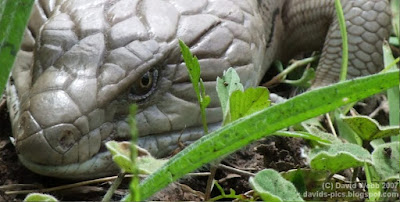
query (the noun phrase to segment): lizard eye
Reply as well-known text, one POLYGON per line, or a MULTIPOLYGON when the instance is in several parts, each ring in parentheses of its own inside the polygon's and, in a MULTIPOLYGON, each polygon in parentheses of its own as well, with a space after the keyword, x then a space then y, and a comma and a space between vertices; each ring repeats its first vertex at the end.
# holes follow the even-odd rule
POLYGON ((136 81, 132 87, 131 87, 129 96, 132 100, 136 102, 140 102, 149 97, 154 91, 157 83, 158 77, 158 70, 154 69, 151 69, 151 70, 142 75, 142 77, 136 81))

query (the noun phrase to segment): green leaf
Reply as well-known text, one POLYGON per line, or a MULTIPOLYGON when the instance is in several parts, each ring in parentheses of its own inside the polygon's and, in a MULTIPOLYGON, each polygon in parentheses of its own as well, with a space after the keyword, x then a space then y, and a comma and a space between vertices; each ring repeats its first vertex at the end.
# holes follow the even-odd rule
POLYGON ((267 108, 241 119, 239 119, 201 138, 170 159, 164 166, 141 182, 141 196, 145 199, 177 179, 209 162, 210 162, 241 148, 254 141, 272 134, 277 131, 287 127, 333 110, 339 107, 362 99, 397 85, 399 80, 399 71, 373 75, 355 79, 309 91, 284 102, 267 108))
POLYGON ((380 176, 383 181, 395 180, 399 180, 400 178, 399 174, 400 172, 399 161, 400 163, 400 156, 399 143, 400 142, 396 141, 395 142, 383 144, 378 146, 373 152, 372 155, 372 159, 374 167, 376 171, 380 176))
POLYGON ((58 200, 53 196, 46 194, 36 193, 32 193, 28 195, 27 195, 25 199, 24 198, 24 202, 39 202, 37 201, 46 202, 57 202, 58 200))
POLYGON ((372 140, 370 143, 370 144, 374 150, 375 149, 380 145, 383 144, 385 144, 384 140, 382 139, 374 139, 376 140, 372 140))
POLYGON ((346 124, 344 122, 342 118, 343 118, 343 114, 342 110, 338 109, 337 108, 334 112, 335 122, 337 126, 337 130, 340 137, 346 140, 351 143, 355 144, 362 145, 362 139, 346 124))
POLYGON ((232 68, 227 69, 229 70, 225 71, 224 72, 222 78, 218 77, 217 80, 216 90, 219 98, 224 119, 228 116, 227 115, 229 110, 229 99, 232 93, 237 90, 243 91, 244 90, 243 86, 240 82, 240 80, 239 76, 236 71, 232 68))
MULTIPOLYGON (((324 142, 330 144, 341 144, 342 142, 341 140, 332 134, 327 132, 323 131, 316 126, 314 125, 310 125, 306 123, 305 123, 301 125, 311 134, 321 139, 326 140, 328 140, 324 142)), ((319 143, 325 143, 320 141, 319 141, 319 143)))
POLYGON ((198 62, 197 57, 194 57, 190 51, 189 47, 183 42, 184 41, 179 40, 179 43, 181 50, 182 55, 189 73, 189 77, 196 93, 197 94, 199 95, 200 93, 199 87, 200 75, 200 66, 198 62))
POLYGON ((328 171, 321 171, 309 169, 301 168, 303 169, 296 169, 283 172, 281 174, 285 179, 293 183, 298 191, 302 194, 306 192, 306 191, 311 192, 317 191, 321 189, 323 187, 322 184, 328 182, 325 180, 327 180, 330 174, 328 171))
POLYGON ((0 65, 1 63, 0 72, 0 95, 2 95, 5 86, 16 56, 20 46, 25 29, 27 23, 29 18, 34 0, 2 0, 0 3, 0 65))
POLYGON ((370 153, 366 150, 360 146, 354 144, 348 143, 344 143, 342 144, 335 144, 320 148, 312 149, 309 156, 310 158, 310 165, 312 169, 321 170, 327 170, 332 173, 336 173, 342 170, 350 168, 363 166, 365 162, 372 164, 371 157, 370 153))
POLYGON ((205 94, 205 90, 203 81, 200 77, 200 66, 197 57, 193 57, 192 53, 190 51, 189 47, 181 40, 179 40, 179 44, 181 49, 181 52, 187 68, 189 75, 189 77, 193 86, 195 92, 200 106, 202 122, 203 124, 204 133, 208 135, 208 128, 206 118, 206 114, 205 109, 209 104, 211 100, 209 96, 205 94))
POLYGON ((373 119, 367 116, 356 116, 352 117, 344 117, 342 118, 345 123, 360 137, 364 140, 369 141, 382 138, 398 135, 400 130, 399 126, 385 127, 381 127, 379 123, 373 119))
MULTIPOLYGON (((134 169, 133 163, 130 158, 130 142, 124 142, 110 141, 105 144, 107 148, 113 156, 113 160, 124 172, 133 173, 134 169)), ((163 166, 167 161, 162 159, 156 159, 150 155, 147 151, 137 146, 136 147, 138 152, 138 156, 136 160, 137 165, 139 170, 139 173, 144 174, 150 174, 159 168, 163 166)))
POLYGON ((303 201, 303 200, 293 184, 282 177, 277 171, 270 169, 266 169, 259 172, 253 177, 250 178, 249 181, 251 185, 254 189, 261 197, 265 201, 303 201))
POLYGON ((224 123, 225 124, 229 123, 238 119, 244 117, 253 113, 269 107, 270 103, 269 96, 269 92, 267 88, 261 87, 255 88, 248 88, 243 92, 240 90, 234 91, 231 95, 229 99, 229 109, 228 116, 224 123))
POLYGON ((210 96, 206 95, 203 81, 200 77, 200 87, 201 97, 200 95, 201 100, 200 102, 202 106, 203 109, 207 107, 210 104, 211 100, 210 96))

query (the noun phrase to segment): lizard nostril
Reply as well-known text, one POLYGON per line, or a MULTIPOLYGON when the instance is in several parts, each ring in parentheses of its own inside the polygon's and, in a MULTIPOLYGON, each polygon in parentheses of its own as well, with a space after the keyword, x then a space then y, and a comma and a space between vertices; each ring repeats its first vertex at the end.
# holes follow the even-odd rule
POLYGON ((70 130, 66 129, 68 130, 63 131, 60 136, 60 146, 63 150, 67 150, 73 146, 76 142, 75 140, 74 133, 70 130))
POLYGON ((76 147, 78 142, 81 138, 81 134, 80 132, 74 125, 70 124, 61 124, 48 128, 44 130, 44 135, 46 139, 48 144, 56 151, 61 154, 64 154, 69 151, 74 147, 76 147))

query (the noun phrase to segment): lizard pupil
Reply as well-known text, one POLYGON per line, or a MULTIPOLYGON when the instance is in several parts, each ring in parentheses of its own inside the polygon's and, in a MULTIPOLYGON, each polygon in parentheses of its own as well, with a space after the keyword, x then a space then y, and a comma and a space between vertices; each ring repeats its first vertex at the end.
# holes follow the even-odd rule
POLYGON ((149 74, 149 72, 145 73, 147 74, 144 74, 142 78, 141 77, 140 86, 143 88, 147 88, 151 87, 152 79, 149 74))

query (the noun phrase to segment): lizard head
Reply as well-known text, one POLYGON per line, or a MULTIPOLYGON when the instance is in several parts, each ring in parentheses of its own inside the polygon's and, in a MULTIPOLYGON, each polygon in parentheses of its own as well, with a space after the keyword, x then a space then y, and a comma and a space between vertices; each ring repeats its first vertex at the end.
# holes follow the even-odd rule
POLYGON ((191 47, 191 51, 198 57, 201 68, 201 76, 205 83, 206 93, 210 95, 212 100, 206 111, 208 122, 217 127, 222 118, 215 87, 217 77, 230 67, 235 67, 246 87, 257 85, 266 70, 263 68, 266 42, 260 16, 251 14, 257 6, 236 4, 230 1, 229 9, 224 9, 220 1, 194 1, 189 4, 177 0, 166 1, 156 0, 136 1, 132 0, 104 1, 66 1, 56 9, 52 17, 43 25, 37 38, 34 52, 20 51, 12 74, 13 82, 9 82, 8 91, 8 100, 16 146, 21 161, 30 169, 40 174, 68 178, 89 178, 114 173, 116 169, 104 147, 104 143, 109 140, 126 140, 130 138, 128 119, 130 104, 138 104, 137 123, 139 134, 139 145, 158 157, 166 156, 177 147, 179 141, 186 142, 194 141, 202 136, 200 110, 178 46, 178 39, 182 40, 191 47))

